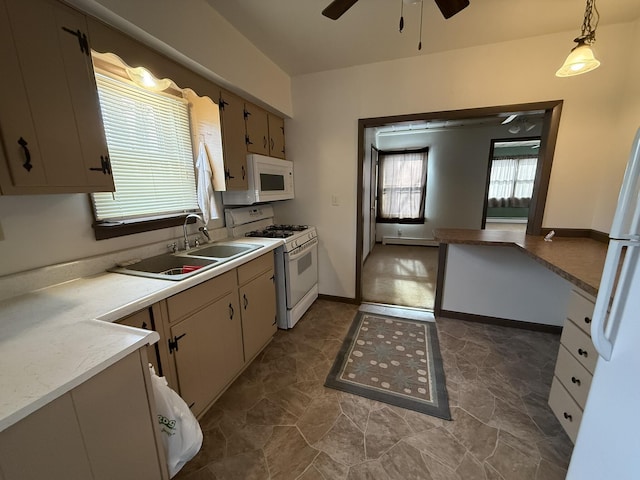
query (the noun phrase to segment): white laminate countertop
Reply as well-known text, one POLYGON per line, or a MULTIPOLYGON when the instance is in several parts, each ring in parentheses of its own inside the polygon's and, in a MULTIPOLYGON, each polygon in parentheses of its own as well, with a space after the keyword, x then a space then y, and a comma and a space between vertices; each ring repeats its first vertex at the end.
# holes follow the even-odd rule
POLYGON ((115 273, 105 273, 73 280, 5 300, 0 303, 0 431, 4 430, 38 409, 72 389, 144 345, 157 342, 160 336, 155 332, 110 323, 149 306, 154 303, 235 268, 282 245, 282 240, 260 239, 243 239, 241 243, 252 243, 262 245, 259 249, 181 281, 161 280, 115 273))

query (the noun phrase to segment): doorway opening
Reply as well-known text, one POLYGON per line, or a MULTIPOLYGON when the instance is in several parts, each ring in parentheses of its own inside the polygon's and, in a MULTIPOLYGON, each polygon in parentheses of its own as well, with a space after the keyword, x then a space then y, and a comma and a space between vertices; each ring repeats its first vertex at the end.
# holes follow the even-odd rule
POLYGON ((492 140, 489 158, 489 167, 487 175, 487 192, 485 199, 484 215, 482 229, 496 230, 526 231, 539 157, 540 137, 529 137, 516 139, 492 140))
POLYGON ((378 244, 400 243, 404 246, 438 246, 432 232, 439 228, 465 228, 480 229, 486 227, 489 177, 489 154, 493 139, 515 140, 526 133, 537 138, 539 142, 535 176, 527 214, 526 233, 533 235, 540 235, 562 105, 562 100, 552 101, 461 110, 360 119, 358 127, 358 173, 356 259, 356 302, 363 302, 364 267, 366 259, 371 256, 378 244), (406 138, 415 141, 422 135, 420 145, 429 147, 429 161, 425 199, 425 221, 420 225, 399 226, 387 225, 383 227, 376 223, 375 172, 376 149, 390 149, 377 140, 384 137, 395 142, 392 148, 416 148, 415 144, 407 143, 406 138), (435 133, 447 138, 437 142, 432 138, 435 133), (432 136, 425 144, 424 136, 432 136), (493 130, 502 128, 502 133, 493 130))

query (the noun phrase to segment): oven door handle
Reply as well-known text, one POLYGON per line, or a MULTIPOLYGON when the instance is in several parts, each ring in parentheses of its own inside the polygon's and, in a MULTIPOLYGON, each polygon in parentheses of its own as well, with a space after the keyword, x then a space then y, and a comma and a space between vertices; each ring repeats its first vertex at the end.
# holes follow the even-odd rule
POLYGON ((312 248, 318 244, 317 238, 315 238, 303 244, 289 252, 287 252, 289 260, 294 260, 304 255, 308 249, 312 248))

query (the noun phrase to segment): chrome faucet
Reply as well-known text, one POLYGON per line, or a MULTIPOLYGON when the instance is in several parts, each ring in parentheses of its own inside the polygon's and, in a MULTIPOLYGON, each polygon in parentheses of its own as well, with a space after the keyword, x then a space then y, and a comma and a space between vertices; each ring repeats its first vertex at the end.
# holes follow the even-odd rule
POLYGON ((198 229, 205 235, 208 240, 210 240, 210 236, 208 231, 206 227, 206 223, 200 215, 191 213, 186 216, 183 227, 185 250, 189 250, 190 248, 187 232, 187 227, 186 229, 187 223, 189 218, 195 218, 203 223, 203 226, 198 229))

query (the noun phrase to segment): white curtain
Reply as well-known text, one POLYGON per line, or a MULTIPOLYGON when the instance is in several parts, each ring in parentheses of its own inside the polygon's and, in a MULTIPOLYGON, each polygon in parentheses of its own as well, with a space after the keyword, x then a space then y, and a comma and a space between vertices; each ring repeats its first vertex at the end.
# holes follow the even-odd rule
POLYGON ((378 198, 379 206, 378 215, 379 219, 420 220, 424 219, 424 207, 427 164, 427 150, 412 152, 379 152, 379 181, 378 198))
POLYGON ((494 159, 492 163, 489 188, 488 198, 504 199, 511 198, 531 198, 532 194, 537 164, 537 157, 528 157, 524 158, 506 158, 494 159))

